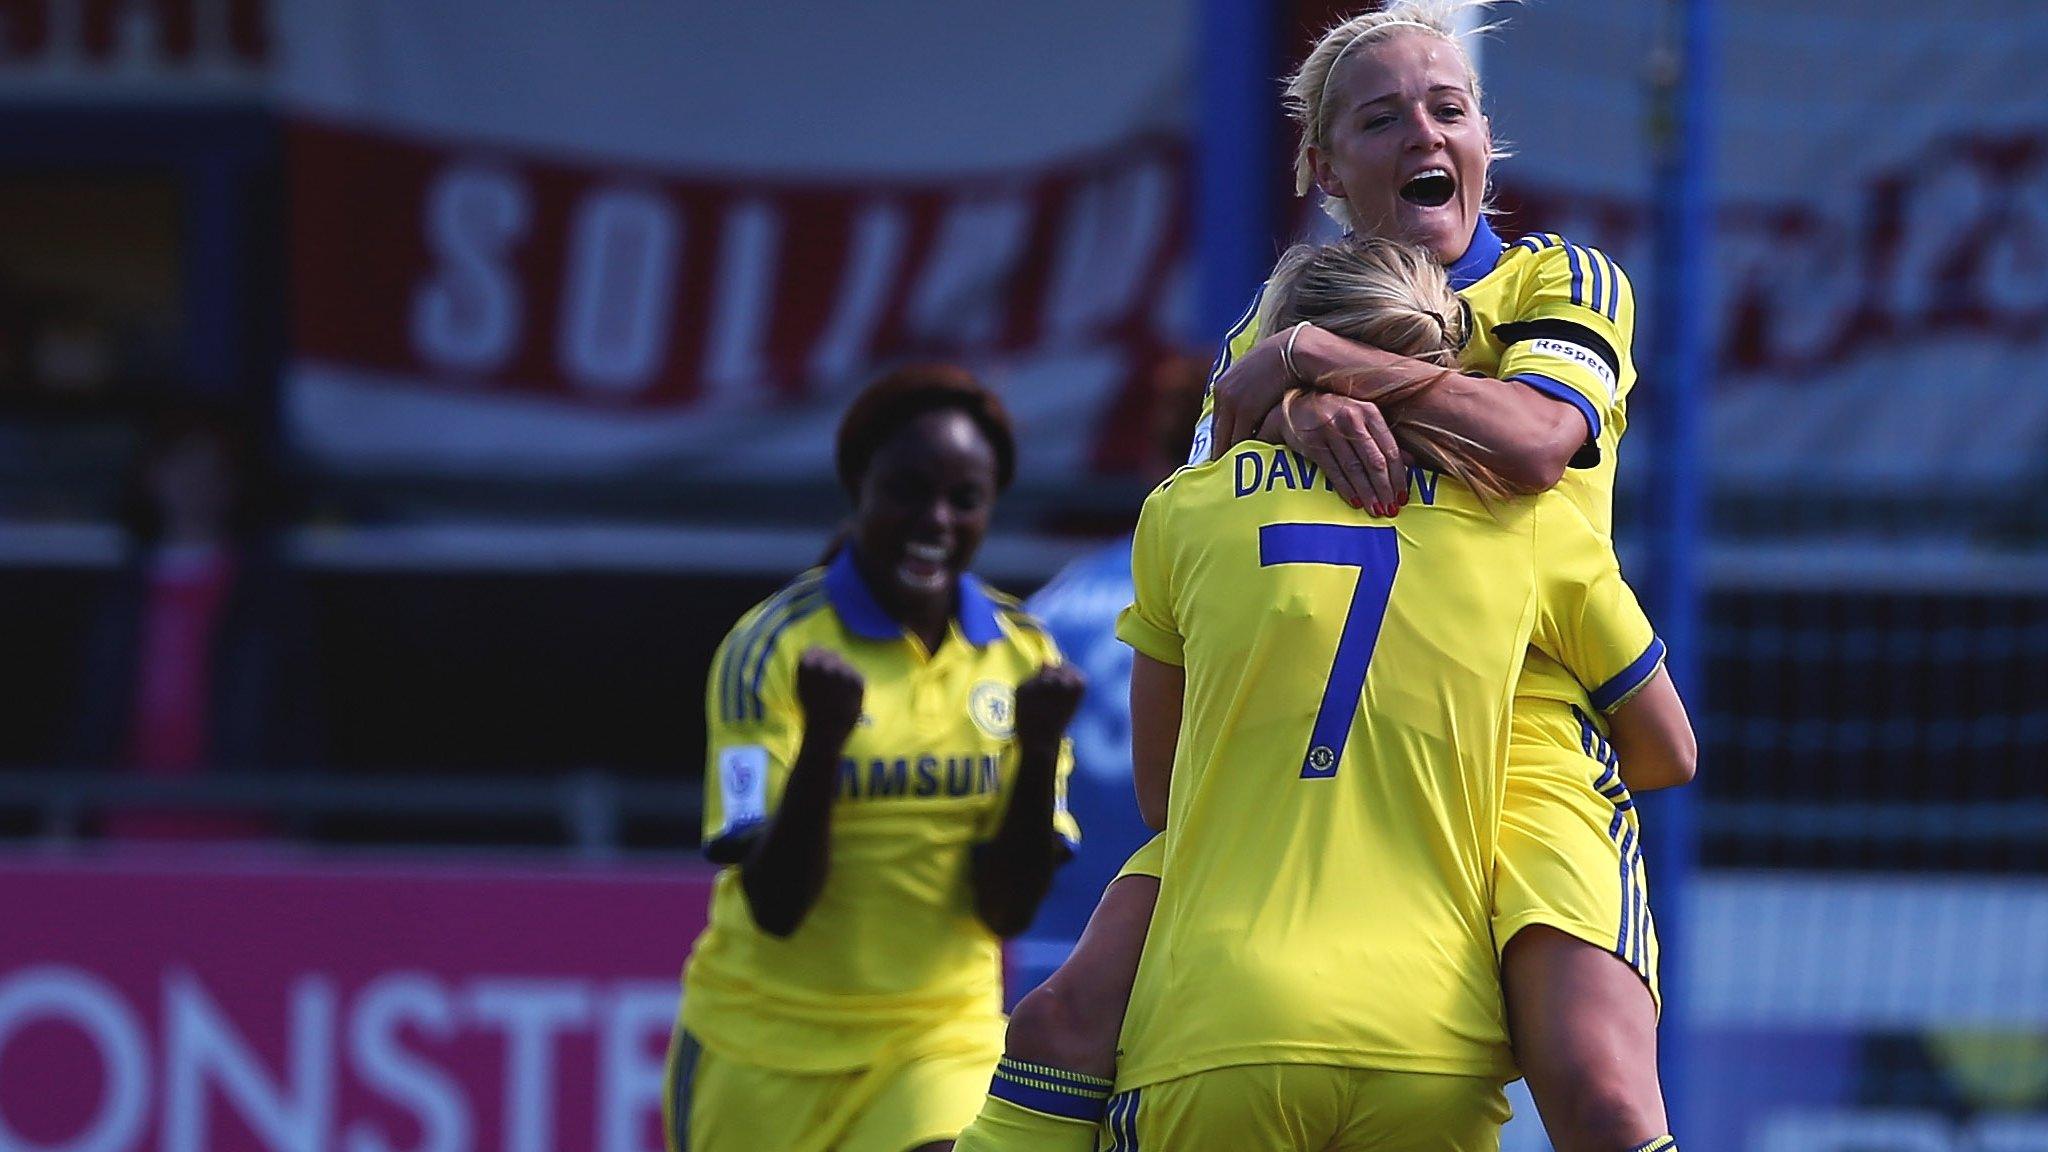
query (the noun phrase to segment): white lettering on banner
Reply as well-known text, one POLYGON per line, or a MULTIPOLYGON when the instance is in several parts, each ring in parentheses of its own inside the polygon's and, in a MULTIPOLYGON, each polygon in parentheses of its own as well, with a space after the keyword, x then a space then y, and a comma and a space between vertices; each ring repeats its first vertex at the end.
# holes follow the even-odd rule
MULTIPOLYGON (((420 1055, 403 1048, 399 1030, 409 1027, 434 1040, 448 1040, 456 1031, 457 1020, 450 993, 438 980, 425 974, 395 973, 370 982, 356 999, 349 1026, 350 1064, 365 1084, 408 1111, 416 1119, 421 1135, 411 1152, 466 1152, 473 1147, 473 1119, 465 1094, 444 1071, 420 1055)), ((344 1142, 345 1152, 398 1152, 396 1145, 373 1123, 365 1119, 349 1127, 344 1142)))
POLYGON ((1957 285, 1945 273, 1983 225, 1980 221, 1993 206, 1989 175, 1973 166, 1941 164, 1904 190, 1900 224, 1900 248, 1889 280, 1891 309, 1903 324, 1914 325, 1954 296, 1957 285))
POLYGON ((440 261, 433 278, 415 294, 411 319, 413 339, 421 355, 434 365, 466 372, 482 372, 500 366, 517 347, 523 320, 522 292, 508 265, 509 250, 523 238, 530 224, 531 208, 526 189, 514 176, 495 170, 461 166, 443 175, 428 193, 425 222, 427 243, 440 261))
POLYGON ((144 1124, 149 1094, 148 1050, 143 1027, 116 989, 95 976, 72 968, 52 966, 23 969, 0 983, 0 1052, 4 1052, 8 1041, 29 1022, 41 1019, 61 1019, 83 1032, 91 1042, 105 1075, 98 1112, 68 1142, 52 1145, 36 1145, 15 1132, 0 1110, 0 1146, 12 1152, 124 1152, 134 1144, 144 1124))
POLYGON ((547 1152, 554 1147, 554 1036, 561 1030, 586 1026, 592 1015, 592 997, 586 985, 575 981, 498 979, 476 982, 469 995, 469 1008, 475 1018, 503 1029, 507 1043, 504 1122, 508 1152, 547 1152))
POLYGON ((221 1146, 226 1114, 212 1107, 217 1099, 243 1121, 262 1147, 282 1152, 465 1152, 478 1146, 478 1111, 491 1088, 474 1062, 450 1051, 445 1065, 428 1054, 487 1029, 502 1036, 503 1148, 508 1152, 543 1152, 556 1146, 556 1104, 570 1083, 594 1102, 592 1139, 566 1139, 565 1145, 605 1152, 648 1152, 660 1109, 665 1043, 675 1015, 678 991, 672 981, 483 978, 453 985, 421 972, 388 972, 366 982, 343 1003, 330 976, 301 974, 287 987, 284 1019, 232 1021, 200 977, 180 970, 166 973, 161 986, 160 1046, 155 1051, 144 1015, 122 990, 80 967, 57 965, 17 969, 0 976, 0 1066, 28 1027, 48 1020, 84 1036, 104 1073, 96 1110, 58 1143, 35 1144, 14 1129, 38 1106, 0 1083, 0 1152, 133 1152, 147 1145, 153 1080, 163 1085, 159 1147, 165 1152, 204 1152, 221 1146), (342 1089, 350 1081, 395 1109, 393 1121, 341 1114, 342 1089), (558 1076, 558 1050, 566 1036, 592 1034, 593 1044, 571 1078, 558 1076), (270 1068, 259 1051, 282 1051, 283 1068, 270 1068), (397 1142, 409 1126, 407 1116, 420 1134, 410 1146, 397 1142))
POLYGON ((1102 417, 1125 409, 1154 353, 1183 339, 1189 305, 1184 142, 1168 132, 1120 137, 1096 151, 995 170, 880 170, 793 182, 549 154, 474 154, 461 144, 310 120, 294 123, 294 341, 285 408, 294 443, 321 467, 417 466, 426 471, 487 473, 510 469, 611 472, 657 456, 712 470, 732 444, 761 437, 760 410, 772 404, 789 476, 830 474, 814 430, 828 426, 832 401, 882 363, 941 356, 1000 373, 1047 400, 1023 434, 1050 444, 1031 459, 1113 467, 1130 456, 1132 425, 1102 417))
POLYGON ((623 983, 606 1006, 600 1075, 596 1145, 598 1152, 645 1152, 640 1139, 642 1118, 650 1112, 659 1114, 664 1086, 666 1043, 676 1019, 676 992, 674 982, 623 983))
POLYGON ((172 971, 165 979, 165 1037, 167 1070, 163 1119, 163 1152, 209 1152, 208 1085, 213 1083, 267 1146, 286 1152, 324 1152, 333 1114, 336 998, 332 984, 320 977, 306 976, 292 982, 290 994, 289 1092, 268 1078, 258 1059, 193 974, 172 971))
MULTIPOLYGON (((731 204, 720 223, 711 299, 701 303, 678 299, 684 225, 679 207, 659 192, 603 186, 576 201, 564 242, 566 263, 554 358, 573 385, 594 395, 628 397, 644 391, 665 368, 675 319, 706 310, 700 374, 713 397, 757 401, 773 368, 767 361, 768 327, 794 255, 783 252, 787 209, 769 199, 751 199, 731 204)), ((425 233, 436 262, 431 277, 415 294, 411 318, 413 350, 429 364, 470 373, 502 369, 522 344, 526 292, 517 276, 549 273, 513 265, 510 252, 528 236, 532 194, 523 182, 501 171, 468 167, 450 170, 435 182, 426 201, 425 233)), ((1130 319, 1168 247, 1174 171, 1162 157, 1080 184, 1048 218, 1058 222, 1053 270, 1036 303, 1013 314, 1027 319, 1039 313, 1043 340, 1067 342, 1130 319)), ((974 193, 940 208, 934 236, 906 294, 904 325, 913 340, 959 350, 1002 345, 1013 313, 1015 281, 1041 208, 1021 191, 1003 194, 974 193)), ((833 303, 808 353, 807 373, 820 384, 846 380, 864 367, 893 301, 913 228, 903 204, 880 199, 854 212, 833 303)))
POLYGON ((813 380, 826 387, 853 379, 864 365, 888 301, 886 288, 897 270, 909 226, 903 210, 894 203, 883 201, 868 205, 859 212, 854 228, 847 268, 837 292, 835 310, 810 360, 813 380))
POLYGON ((1832 346, 1853 318, 1869 288, 1871 256, 1867 246, 1840 232, 1845 214, 1830 213, 1776 230, 1743 235, 1720 255, 1725 262, 1733 255, 1758 274, 1800 286, 1797 301, 1784 301, 1785 309, 1774 315, 1774 353, 1795 362, 1810 362, 1832 355, 1832 346), (1818 230, 1819 236, 1794 235, 1818 230))
POLYGON ((647 387, 667 352, 680 234, 675 208, 656 192, 616 188, 601 190, 579 203, 570 232, 569 267, 559 340, 565 374, 589 391, 603 395, 631 395, 647 387))
POLYGON ((946 213, 933 251, 912 294, 908 317, 910 328, 918 340, 946 347, 990 345, 1000 338, 1011 273, 1022 252, 1032 215, 1030 203, 1019 194, 959 201, 946 213))
MULTIPOLYGON (((1808 371, 1955 337, 2034 340, 2048 304, 2048 264, 2034 256, 2048 240, 2048 136, 1968 137, 1942 146, 1942 161, 1914 161, 1867 174, 1823 203, 1803 201, 1730 205, 1716 230, 1715 253, 1718 285, 1713 313, 1716 364, 1729 383, 1760 376, 1795 385, 1808 371)), ((1514 187, 1518 218, 1597 243, 1643 280, 1655 275, 1648 251, 1647 217, 1628 202, 1542 187, 1514 187)))
POLYGON ((772 311, 776 262, 782 229, 781 217, 763 201, 749 200, 731 207, 724 222, 713 315, 703 376, 712 395, 745 401, 758 401, 765 398, 760 387, 768 370, 763 358, 766 326, 772 311))
POLYGON ((1173 176, 1159 162, 1145 163, 1088 185, 1077 194, 1048 305, 1047 332, 1056 339, 1072 339, 1083 334, 1089 326, 1126 317, 1147 280, 1149 257, 1158 250, 1167 223, 1173 176))

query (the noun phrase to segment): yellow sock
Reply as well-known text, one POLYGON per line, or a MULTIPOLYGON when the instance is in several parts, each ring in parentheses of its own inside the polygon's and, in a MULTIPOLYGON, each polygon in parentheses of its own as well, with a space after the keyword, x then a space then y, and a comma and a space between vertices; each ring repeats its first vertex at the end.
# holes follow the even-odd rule
POLYGON ((1678 1145, 1674 1137, 1669 1134, 1663 1134, 1634 1148, 1628 1152, 1678 1152, 1678 1145))
POLYGON ((997 1066, 988 1097, 979 1115, 956 1139, 953 1152, 1094 1152, 1097 1132, 1112 1088, 1110 1081, 1004 1057, 997 1066))

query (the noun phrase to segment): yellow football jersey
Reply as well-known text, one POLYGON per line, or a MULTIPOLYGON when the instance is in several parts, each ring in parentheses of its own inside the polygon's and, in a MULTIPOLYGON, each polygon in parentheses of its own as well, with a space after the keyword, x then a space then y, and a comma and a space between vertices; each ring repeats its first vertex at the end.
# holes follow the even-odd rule
MULTIPOLYGON (((729 866, 744 857, 748 838, 772 817, 801 740, 802 718, 794 687, 797 658, 814 645, 838 652, 866 681, 862 715, 842 754, 831 831, 829 873, 821 896, 795 933, 781 940, 756 927, 733 866, 718 874, 708 921, 685 968, 681 1023, 707 1047, 787 1071, 835 1071, 864 1066, 884 1043, 906 1028, 984 1017, 1000 1044, 1000 945, 972 909, 969 851, 999 828, 1016 776, 1013 705, 1015 685, 1062 657, 1050 637, 1009 598, 965 576, 947 640, 933 653, 882 611, 845 549, 828 567, 807 572, 744 616, 718 649, 705 691, 709 729, 703 839, 712 860, 729 866)), ((1072 846, 1080 833, 1064 804, 1071 754, 1062 749, 1054 825, 1072 846)))
MULTIPOLYGON (((1618 266, 1597 248, 1572 244, 1553 234, 1537 234, 1507 245, 1487 273, 1457 288, 1473 314, 1472 338, 1460 355, 1461 368, 1500 379, 1520 381, 1576 407, 1589 423, 1589 443, 1557 489, 1576 502, 1602 535, 1611 535, 1613 492, 1619 442, 1627 427, 1626 403, 1637 379, 1631 349, 1635 318, 1634 290, 1618 266)), ((1483 224, 1473 244, 1499 244, 1483 224)))
MULTIPOLYGON (((1626 427, 1626 403, 1637 377, 1631 353, 1635 316, 1633 287, 1617 265, 1599 249, 1573 244, 1553 234, 1534 234, 1507 246, 1482 217, 1466 253, 1446 270, 1451 284, 1472 311, 1472 337, 1460 355, 1460 369, 1504 380, 1517 380, 1576 407, 1589 424, 1588 444, 1560 485, 1604 535, 1611 535, 1611 511, 1617 447, 1626 427)), ((1260 323, 1265 306, 1263 285, 1242 317, 1232 326, 1214 363, 1189 463, 1208 459, 1214 383, 1264 335, 1260 323)))
MULTIPOLYGON (((1482 217, 1466 253, 1446 270, 1452 286, 1471 309, 1473 336, 1460 355, 1460 369, 1504 380, 1517 380, 1576 407, 1588 422, 1589 441, 1555 490, 1575 502, 1604 539, 1611 538, 1613 496, 1619 445, 1627 426, 1627 402, 1637 377, 1631 351, 1635 321, 1635 297, 1629 280, 1618 265, 1597 248, 1574 244, 1554 234, 1533 234, 1506 245, 1482 217)), ((1559 732, 1576 732, 1576 714, 1605 711, 1572 676, 1544 651, 1530 653, 1518 691, 1516 763, 1576 770, 1571 761, 1577 741, 1557 738, 1559 732)), ((1264 288, 1227 335, 1210 377, 1210 386, 1260 338, 1264 288)), ((1205 461, 1210 451, 1211 398, 1206 398, 1189 462, 1205 461)))
MULTIPOLYGON (((1555 490, 1575 502, 1603 537, 1611 541, 1613 497, 1620 440, 1627 429, 1627 402, 1637 378, 1631 352, 1635 318, 1633 287, 1618 265, 1596 248, 1573 244, 1554 234, 1534 234, 1506 246, 1491 269, 1460 289, 1473 314, 1473 337, 1461 354, 1461 368, 1501 379, 1516 379, 1579 408, 1594 432, 1555 490)), ((1615 702, 1589 691, 1545 651, 1531 652, 1517 688, 1516 735, 1517 765, 1575 769, 1574 744, 1555 737, 1562 730, 1576 731, 1576 717, 1609 711, 1615 702)), ((1497 244, 1483 224, 1475 243, 1497 244)))
POLYGON ((1411 502, 1396 520, 1376 519, 1336 499, 1313 465, 1287 449, 1257 443, 1178 473, 1147 498, 1133 544, 1134 603, 1119 620, 1118 634, 1146 655, 1187 669, 1158 903, 1125 1028, 1119 1086, 1127 1088, 1234 1064, 1295 1062, 1504 1077, 1512 1073, 1489 921, 1492 868, 1504 782, 1510 693, 1532 642, 1589 682, 1616 693, 1657 642, 1602 539, 1572 502, 1551 494, 1487 510, 1455 480, 1419 469, 1411 473, 1411 502))

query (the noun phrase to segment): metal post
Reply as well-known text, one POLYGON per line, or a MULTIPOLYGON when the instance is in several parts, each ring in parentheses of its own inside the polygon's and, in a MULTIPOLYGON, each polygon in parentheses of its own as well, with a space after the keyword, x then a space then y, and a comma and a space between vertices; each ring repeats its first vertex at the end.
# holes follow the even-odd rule
MULTIPOLYGON (((1713 0, 1663 0, 1652 62, 1655 284, 1650 332, 1654 352, 1652 388, 1642 406, 1651 418, 1656 453, 1647 533, 1652 612, 1668 646, 1670 671, 1697 723, 1706 717, 1701 567, 1710 479, 1704 464, 1701 437, 1714 369, 1709 329, 1714 242, 1712 89, 1715 70, 1713 0)), ((1647 797, 1645 824, 1661 951, 1661 978, 1666 994, 1660 1041, 1662 1079, 1674 1133, 1682 1134, 1692 1113, 1691 1059, 1694 1035, 1688 1015, 1691 955, 1686 936, 1689 893, 1699 851, 1693 788, 1647 797)))
POLYGON ((1200 281, 1197 340, 1217 341, 1243 310, 1266 273, 1273 257, 1275 131, 1278 91, 1272 76, 1279 21, 1278 0, 1201 0, 1197 52, 1200 128, 1197 138, 1197 235, 1200 281))

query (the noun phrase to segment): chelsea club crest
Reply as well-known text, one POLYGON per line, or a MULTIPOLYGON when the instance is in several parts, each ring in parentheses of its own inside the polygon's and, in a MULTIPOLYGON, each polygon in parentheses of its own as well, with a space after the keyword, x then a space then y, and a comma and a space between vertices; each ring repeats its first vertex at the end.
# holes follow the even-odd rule
POLYGON ((990 737, 1001 740, 1013 738, 1015 721, 1014 688, 1009 684, 992 680, 985 680, 976 684, 969 694, 968 713, 978 728, 990 737))

